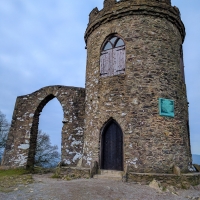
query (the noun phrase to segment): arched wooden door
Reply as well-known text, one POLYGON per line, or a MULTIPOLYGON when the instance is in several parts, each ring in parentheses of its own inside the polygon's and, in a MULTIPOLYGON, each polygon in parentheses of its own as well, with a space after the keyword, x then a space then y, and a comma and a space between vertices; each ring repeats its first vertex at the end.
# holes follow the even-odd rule
POLYGON ((102 135, 101 155, 101 168, 103 169, 114 170, 118 170, 122 171, 123 169, 123 136, 122 131, 119 125, 113 120, 104 128, 102 135))

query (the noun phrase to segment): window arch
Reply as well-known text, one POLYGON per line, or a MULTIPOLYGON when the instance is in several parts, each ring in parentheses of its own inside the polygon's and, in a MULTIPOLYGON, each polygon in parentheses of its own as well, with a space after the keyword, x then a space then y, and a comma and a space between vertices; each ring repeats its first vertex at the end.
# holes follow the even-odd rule
POLYGON ((103 44, 101 52, 100 61, 100 76, 104 77, 116 75, 125 73, 125 44, 123 40, 119 37, 117 35, 113 35, 109 37, 108 37, 103 44))

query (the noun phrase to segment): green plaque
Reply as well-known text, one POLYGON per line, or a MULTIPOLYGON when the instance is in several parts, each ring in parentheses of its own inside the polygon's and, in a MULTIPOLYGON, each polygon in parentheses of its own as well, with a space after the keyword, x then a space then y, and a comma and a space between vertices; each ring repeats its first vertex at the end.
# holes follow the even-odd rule
POLYGON ((174 117, 174 100, 169 99, 159 98, 159 115, 161 116, 174 117))

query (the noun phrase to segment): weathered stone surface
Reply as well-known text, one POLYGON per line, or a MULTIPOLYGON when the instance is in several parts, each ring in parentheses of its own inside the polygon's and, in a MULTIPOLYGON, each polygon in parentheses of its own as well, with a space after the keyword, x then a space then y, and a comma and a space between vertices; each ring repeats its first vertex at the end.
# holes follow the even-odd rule
POLYGON ((121 127, 123 134, 124 150, 123 161, 124 170, 129 165, 129 171, 142 172, 172 173, 172 165, 174 164, 180 168, 182 172, 188 171, 188 165, 191 161, 188 120, 188 108, 185 83, 181 71, 181 46, 185 36, 185 31, 184 26, 180 18, 180 14, 177 8, 171 6, 170 1, 124 0, 115 3, 110 7, 105 7, 99 11, 95 10, 95 14, 90 19, 85 35, 87 47, 86 93, 85 108, 86 117, 85 121, 83 166, 88 167, 96 160, 101 167, 101 138, 104 125, 111 119, 114 119, 121 127), (102 45, 107 37, 112 34, 116 34, 125 41, 126 59, 125 74, 106 77, 100 77, 100 58, 102 45), (158 103, 159 98, 171 99, 175 101, 175 118, 159 116, 158 103))
POLYGON ((56 170, 60 171, 59 172, 58 175, 62 177, 62 179, 70 180, 73 179, 86 178, 90 178, 90 170, 87 168, 71 167, 62 167, 56 170))
POLYGON ((150 187, 155 189, 159 191, 161 191, 161 186, 159 182, 154 179, 153 178, 153 182, 152 180, 149 184, 150 187))
POLYGON ((70 87, 62 86, 48 86, 50 87, 45 87, 29 95, 21 96, 17 98, 13 115, 10 132, 9 133, 4 156, 2 161, 2 165, 14 167, 29 167, 33 166, 38 128, 39 118, 40 113, 45 105, 54 98, 57 98, 61 105, 63 110, 63 117, 62 140, 62 161, 65 165, 76 166, 78 162, 82 156, 83 136, 84 118, 84 109, 85 89, 81 88, 70 87))
POLYGON ((106 179, 115 180, 122 181, 123 173, 122 171, 110 170, 101 170, 99 174, 94 175, 93 179, 94 178, 99 179, 106 179))
POLYGON ((200 172, 200 165, 194 164, 193 165, 197 171, 198 172, 200 172))
POLYGON ((177 188, 188 189, 191 187, 189 186, 195 186, 200 184, 200 173, 181 174, 181 176, 177 176, 173 174, 168 174, 150 173, 135 173, 131 172, 127 174, 127 181, 130 182, 142 182, 146 184, 149 184, 154 180, 159 183, 159 187, 163 186, 162 187, 164 188, 168 186, 173 186, 177 188))
POLYGON ((89 22, 85 35, 85 37, 86 43, 89 36, 93 31, 95 29, 104 24, 111 21, 111 20, 118 19, 124 16, 139 15, 143 16, 146 15, 164 18, 176 25, 180 32, 182 36, 183 41, 185 36, 185 31, 183 23, 181 22, 179 9, 178 8, 174 6, 173 8, 171 5, 171 1, 169 0, 163 0, 158 2, 157 0, 124 0, 117 2, 114 0, 105 0, 104 3, 104 8, 100 11, 96 8, 91 11, 90 15, 89 22))
POLYGON ((180 172, 186 172, 191 161, 188 116, 188 107, 182 57, 182 46, 185 36, 185 29, 180 17, 179 8, 171 7, 171 0, 122 0, 117 2, 113 0, 104 0, 104 8, 100 11, 96 8, 90 13, 88 26, 85 33, 85 38, 87 49, 86 89, 61 86, 52 86, 43 88, 29 95, 18 97, 16 103, 11 127, 2 164, 7 166, 16 167, 33 165, 38 127, 39 114, 48 101, 56 97, 62 105, 64 113, 62 135, 62 164, 70 166, 86 167, 92 175, 98 171, 96 166, 101 166, 102 143, 102 134, 107 123, 113 119, 120 127, 123 134, 123 153, 122 157, 123 163, 123 169, 131 180, 131 172, 146 173, 172 173, 174 165, 180 168, 180 172), (105 40, 113 34, 122 39, 125 45, 125 73, 106 77, 100 76, 100 62, 101 50, 105 40), (159 115, 158 102, 159 98, 172 99, 175 103, 175 117, 164 117, 159 115))
POLYGON ((174 175, 180 176, 181 175, 180 168, 179 167, 174 165, 173 168, 173 174, 176 174, 174 175))

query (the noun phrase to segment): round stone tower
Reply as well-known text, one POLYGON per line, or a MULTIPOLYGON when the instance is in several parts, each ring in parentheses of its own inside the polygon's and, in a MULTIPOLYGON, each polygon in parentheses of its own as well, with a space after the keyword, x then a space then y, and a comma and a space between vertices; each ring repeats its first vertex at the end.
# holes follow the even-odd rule
POLYGON ((188 107, 184 77, 184 70, 182 52, 182 45, 185 35, 185 29, 180 17, 179 8, 171 7, 171 0, 123 0, 116 2, 116 0, 104 0, 104 5, 103 10, 93 9, 89 16, 89 23, 85 35, 87 51, 86 88, 84 144, 83 150, 84 154, 83 159, 83 166, 87 167, 92 165, 94 162, 98 162, 99 168, 125 171, 144 172, 171 173, 173 164, 179 167, 183 173, 188 170, 188 165, 191 161, 191 156, 189 134, 188 111, 188 107))

